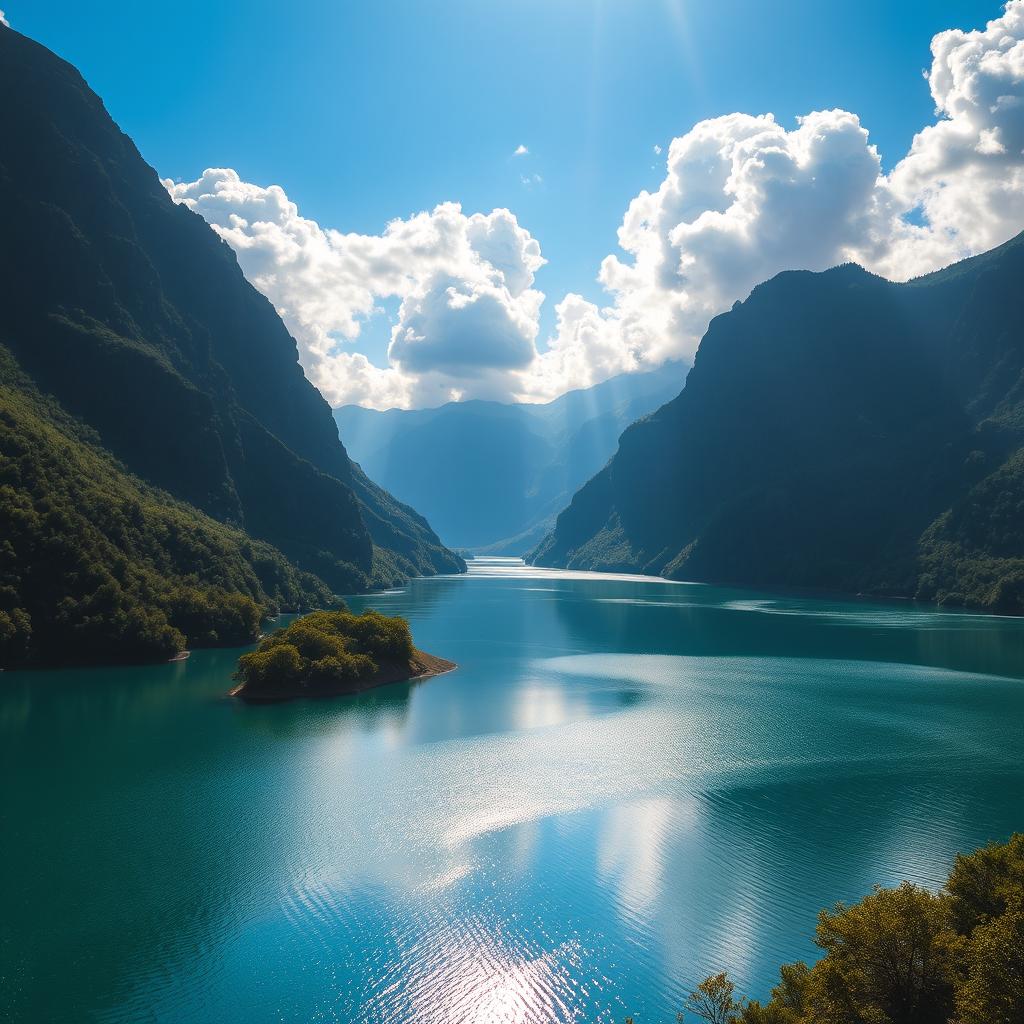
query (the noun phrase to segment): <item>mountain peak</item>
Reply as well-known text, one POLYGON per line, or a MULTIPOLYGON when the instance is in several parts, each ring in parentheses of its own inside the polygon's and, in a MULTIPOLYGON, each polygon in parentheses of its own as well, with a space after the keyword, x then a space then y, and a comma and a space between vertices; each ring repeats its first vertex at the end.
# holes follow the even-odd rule
MULTIPOLYGON (((202 515, 276 548, 304 573, 315 575, 337 593, 422 573, 461 570, 463 561, 443 547, 423 519, 354 472, 327 403, 302 373, 295 342, 266 298, 245 280, 233 252, 200 217, 175 202, 75 69, 50 51, 13 30, 0 33, 0 92, 16 101, 0 105, 0 137, 18 142, 0 150, 0 346, 19 383, 7 382, 6 400, 31 403, 44 423, 66 413, 87 426, 100 458, 112 456, 145 487, 157 488, 202 515)), ((203 578, 202 558, 193 571, 203 578)))

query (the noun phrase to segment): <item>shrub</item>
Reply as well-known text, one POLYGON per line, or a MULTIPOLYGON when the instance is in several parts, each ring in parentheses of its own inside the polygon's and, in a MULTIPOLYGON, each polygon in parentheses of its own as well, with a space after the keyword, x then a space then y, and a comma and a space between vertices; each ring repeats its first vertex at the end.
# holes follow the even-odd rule
POLYGON ((952 1009, 954 966, 959 950, 958 938, 949 927, 946 900, 907 882, 894 889, 878 889, 854 906, 837 905, 835 912, 821 911, 815 942, 827 953, 813 971, 805 1019, 816 1024, 857 1024, 866 1019, 902 1024, 918 1024, 947 1020, 952 1009))
POLYGON ((333 689, 351 686, 368 679, 380 671, 381 664, 407 666, 415 652, 407 620, 371 611, 358 615, 345 611, 316 611, 300 618, 262 640, 257 650, 240 658, 235 678, 244 683, 247 692, 256 695, 290 689, 333 689), (278 651, 288 652, 272 662, 271 658, 278 651))
POLYGON ((257 637, 264 610, 256 601, 244 594, 227 592, 218 588, 204 588, 183 586, 172 589, 160 599, 160 603, 172 625, 183 633, 192 645, 216 645, 239 646, 251 642, 257 637))
POLYGON ((291 687, 300 681, 302 672, 303 662, 296 648, 287 644, 281 644, 268 649, 260 649, 242 656, 239 660, 239 675, 248 682, 260 689, 273 689, 291 687))

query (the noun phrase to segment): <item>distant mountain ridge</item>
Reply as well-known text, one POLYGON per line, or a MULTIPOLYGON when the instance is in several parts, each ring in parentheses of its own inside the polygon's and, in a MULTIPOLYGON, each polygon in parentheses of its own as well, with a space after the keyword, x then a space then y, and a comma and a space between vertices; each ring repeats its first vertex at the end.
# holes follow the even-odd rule
MULTIPOLYGON (((65 412, 88 428, 84 443, 111 467, 105 501, 137 488, 123 473, 222 524, 272 546, 317 583, 304 593, 357 590, 423 573, 462 571, 464 562, 443 546, 424 519, 353 469, 327 404, 302 373, 295 344, 271 304, 244 279, 233 252, 198 215, 172 202, 158 178, 72 66, 7 26, 0 26, 0 139, 0 389, 21 412, 8 423, 12 447, 32 419, 31 480, 16 473, 11 451, 1 452, 6 482, 37 503, 45 498, 44 461, 71 452, 46 425, 65 412)), ((9 617, 32 568, 31 552, 18 550, 18 570, 0 593, 0 611, 9 617)), ((145 528, 146 558, 159 560, 159 532, 145 528)), ((93 460, 75 436, 75 459, 93 460)), ((187 577, 205 586, 201 571, 190 570, 187 577)), ((136 587, 132 601, 149 599, 136 587)))
POLYGON ((590 388, 572 391, 546 404, 512 404, 483 401, 458 402, 431 409, 374 411, 353 405, 335 409, 335 418, 354 458, 375 480, 422 511, 448 545, 493 554, 524 554, 534 546, 553 525, 553 516, 566 504, 573 492, 611 457, 623 429, 676 394, 687 373, 683 364, 669 363, 654 371, 616 377, 590 388))
POLYGON ((639 571, 701 581, 817 588, 917 598, 1024 613, 1024 322, 1015 290, 1024 276, 1024 234, 992 251, 907 284, 892 284, 850 264, 819 274, 789 271, 754 289, 749 298, 711 322, 681 395, 624 433, 616 456, 578 492, 530 558, 539 565, 639 571))

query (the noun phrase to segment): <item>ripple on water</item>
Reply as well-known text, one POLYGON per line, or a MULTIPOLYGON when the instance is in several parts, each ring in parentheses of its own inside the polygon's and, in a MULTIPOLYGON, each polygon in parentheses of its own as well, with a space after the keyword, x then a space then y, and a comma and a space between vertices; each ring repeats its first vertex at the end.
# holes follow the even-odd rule
POLYGON ((161 669, 88 681, 54 674, 48 686, 23 689, 14 678, 0 696, 7 750, 18 750, 21 784, 8 799, 23 834, 43 837, 38 848, 5 850, 6 877, 20 880, 15 908, 24 964, 60 960, 64 973, 46 984, 21 968, 37 1019, 73 1019, 81 1006, 96 1020, 209 1021, 454 1022, 671 1020, 689 985, 725 967, 751 996, 765 995, 779 963, 815 954, 809 940, 818 908, 903 879, 939 885, 954 853, 1022 827, 1024 691, 1007 654, 1022 635, 1018 624, 895 608, 770 599, 787 608, 784 619, 729 592, 651 581, 539 571, 499 562, 461 579, 415 581, 401 592, 373 596, 375 605, 409 616, 419 643, 459 662, 460 670, 422 686, 390 688, 353 700, 246 709, 220 700, 235 659, 229 652, 198 652, 175 671, 173 700, 161 669), (945 637, 933 667, 893 659, 895 632, 945 637), (77 771, 56 773, 52 751, 66 751, 77 771), (951 671, 963 665, 993 665, 1006 676, 951 671), (820 656, 835 649, 837 614, 845 632, 842 658, 820 656))

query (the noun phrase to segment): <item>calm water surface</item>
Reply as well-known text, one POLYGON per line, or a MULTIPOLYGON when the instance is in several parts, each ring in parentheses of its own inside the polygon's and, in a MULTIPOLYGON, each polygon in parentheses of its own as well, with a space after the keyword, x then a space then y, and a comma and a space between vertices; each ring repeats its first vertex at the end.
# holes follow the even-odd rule
POLYGON ((574 1021, 672 1021, 689 985, 725 967, 749 995, 765 995, 781 962, 815 955, 810 939, 818 908, 905 879, 937 887, 956 853, 1024 828, 1024 622, 890 605, 808 600, 641 579, 536 571, 494 561, 476 565, 469 577, 415 581, 406 589, 351 602, 408 616, 421 647, 459 662, 458 671, 417 686, 394 685, 359 698, 252 708, 224 698, 238 651, 196 652, 187 663, 152 668, 0 675, 0 1018, 25 1021, 284 1022, 419 1022, 425 1024, 574 1021))

